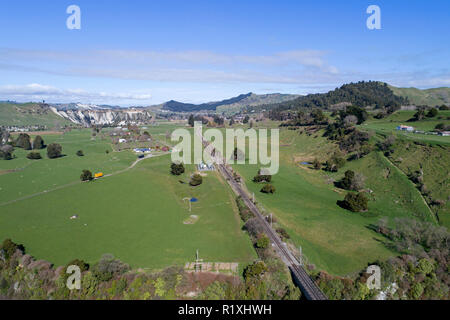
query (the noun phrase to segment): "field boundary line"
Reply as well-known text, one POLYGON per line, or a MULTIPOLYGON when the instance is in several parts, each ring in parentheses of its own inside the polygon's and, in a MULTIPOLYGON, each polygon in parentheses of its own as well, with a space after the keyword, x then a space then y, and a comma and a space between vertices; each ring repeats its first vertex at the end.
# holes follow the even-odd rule
MULTIPOLYGON (((29 195, 16 199, 1 203, 0 202, 0 207, 1 207, 14 203, 32 198, 55 191, 79 184, 84 183, 81 181, 76 181, 63 185, 57 187, 49 190, 45 190, 34 194, 29 195)), ((120 170, 104 176, 104 178, 110 177, 118 174, 123 173, 132 169, 140 162, 144 160, 166 155, 170 153, 163 153, 165 154, 161 154, 153 156, 153 155, 142 158, 135 161, 128 167, 122 170, 120 170)))
POLYGON ((433 220, 434 221, 438 223, 439 222, 438 219, 428 204, 423 196, 419 191, 414 184, 402 170, 398 167, 388 158, 383 155, 383 157, 387 160, 389 164, 395 168, 400 174, 406 177, 408 182, 412 185, 415 191, 417 192, 427 208, 428 208, 430 214, 433 220))

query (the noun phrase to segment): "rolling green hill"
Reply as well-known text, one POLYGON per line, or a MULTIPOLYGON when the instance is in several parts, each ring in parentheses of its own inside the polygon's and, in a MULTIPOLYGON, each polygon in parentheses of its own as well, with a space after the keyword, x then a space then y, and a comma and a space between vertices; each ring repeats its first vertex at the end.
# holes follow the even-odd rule
POLYGON ((273 110, 280 111, 293 109, 310 108, 316 108, 331 109, 333 106, 343 104, 352 104, 361 107, 372 107, 399 106, 408 104, 408 100, 395 94, 386 83, 375 81, 362 81, 357 83, 352 83, 346 84, 327 93, 323 93, 311 94, 299 97, 291 101, 279 103, 263 105, 259 106, 259 109, 273 110))
POLYGON ((0 126, 25 126, 38 125, 47 126, 49 129, 59 125, 71 124, 71 122, 53 113, 46 105, 36 103, 16 104, 14 103, 0 102, 0 126))
POLYGON ((278 94, 280 93, 258 95, 253 93, 246 94, 242 94, 236 97, 220 101, 197 104, 184 103, 172 100, 163 104, 158 106, 159 108, 176 112, 191 112, 207 110, 213 111, 224 112, 232 111, 237 112, 241 110, 242 108, 250 106, 256 106, 264 104, 279 103, 286 101, 292 100, 298 97, 298 95, 284 94, 278 94))
POLYGON ((390 87, 393 91, 395 95, 400 96, 407 98, 411 104, 418 105, 426 105, 433 106, 445 104, 446 105, 450 105, 450 88, 446 87, 422 90, 415 88, 399 88, 391 86, 390 87))

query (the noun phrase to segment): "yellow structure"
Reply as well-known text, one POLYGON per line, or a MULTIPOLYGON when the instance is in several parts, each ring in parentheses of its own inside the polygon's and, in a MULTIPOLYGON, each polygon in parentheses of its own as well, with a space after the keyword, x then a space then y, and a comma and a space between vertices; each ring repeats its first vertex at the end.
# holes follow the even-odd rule
POLYGON ((100 178, 104 176, 104 174, 102 173, 97 173, 93 176, 96 178, 100 178))

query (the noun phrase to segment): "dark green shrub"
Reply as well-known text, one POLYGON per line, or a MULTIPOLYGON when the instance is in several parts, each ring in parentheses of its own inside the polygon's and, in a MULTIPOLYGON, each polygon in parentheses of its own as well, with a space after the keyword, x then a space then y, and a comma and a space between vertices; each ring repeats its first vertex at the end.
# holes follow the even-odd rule
POLYGON ((31 150, 31 146, 30 137, 29 135, 24 133, 20 133, 19 136, 15 142, 15 146, 18 147, 22 148, 26 150, 31 150))
POLYGON ((273 185, 269 184, 265 184, 261 190, 262 193, 268 193, 273 194, 275 191, 275 187, 273 185))
POLYGON ((438 110, 435 108, 431 108, 426 115, 426 116, 430 118, 434 117, 438 115, 438 110))
POLYGON ((270 239, 264 234, 261 234, 258 238, 256 242, 256 247, 261 249, 265 249, 269 247, 270 243, 270 239))
POLYGON ((203 180, 201 175, 199 174, 194 174, 191 178, 190 182, 188 183, 192 186, 197 186, 202 184, 203 180))
POLYGON ((171 174, 176 175, 180 175, 184 173, 185 171, 185 169, 183 163, 178 163, 180 164, 174 163, 172 163, 171 166, 171 174))
POLYGON ((270 175, 264 175, 261 170, 259 170, 257 175, 253 178, 253 181, 257 183, 264 182, 271 182, 272 176, 270 175))
POLYGON ((62 149, 61 145, 60 145, 56 143, 53 143, 47 146, 47 154, 50 159, 53 159, 61 157, 62 149))
POLYGON ((25 249, 23 245, 18 244, 14 243, 11 239, 5 239, 0 247, 0 251, 4 253, 4 255, 7 260, 11 257, 12 257, 14 253, 18 250, 19 250, 23 253, 25 253, 25 249))
POLYGON ((39 152, 30 152, 29 154, 28 152, 27 158, 33 160, 35 160, 42 159, 42 158, 39 152))
POLYGON ((37 150, 45 148, 44 141, 41 136, 37 135, 39 136, 36 136, 33 142, 33 149, 37 150))
POLYGON ((83 170, 81 175, 80 177, 81 181, 89 181, 93 180, 93 175, 91 171, 87 170, 83 170))
POLYGON ((338 205, 345 209, 349 210, 353 212, 363 212, 368 210, 368 200, 364 193, 348 193, 345 197, 343 201, 338 201, 338 205))

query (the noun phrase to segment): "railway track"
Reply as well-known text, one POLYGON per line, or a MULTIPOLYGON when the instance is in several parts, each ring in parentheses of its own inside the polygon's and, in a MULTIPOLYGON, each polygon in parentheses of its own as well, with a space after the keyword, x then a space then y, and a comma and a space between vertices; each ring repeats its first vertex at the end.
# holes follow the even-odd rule
MULTIPOLYGON (((295 283, 301 290, 306 299, 311 300, 327 300, 327 298, 307 273, 300 263, 292 254, 286 246, 281 240, 277 233, 273 230, 259 210, 239 184, 234 180, 231 168, 228 168, 226 164, 218 164, 217 166, 218 170, 227 181, 235 193, 241 197, 249 209, 254 213, 256 218, 261 222, 263 227, 273 246, 282 260, 290 270, 295 283)), ((202 135, 198 135, 205 147, 209 144, 206 140, 204 140, 202 135)), ((221 157, 221 154, 214 153, 213 158, 221 157)), ((227 161, 221 161, 225 163, 227 161)))

